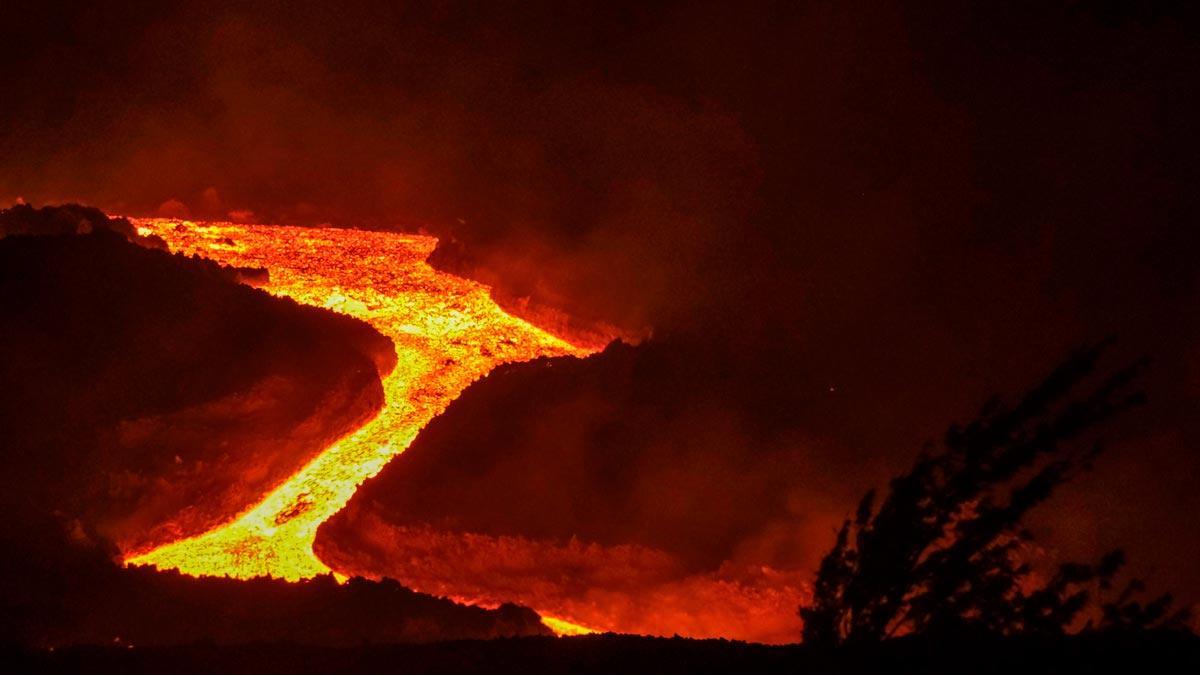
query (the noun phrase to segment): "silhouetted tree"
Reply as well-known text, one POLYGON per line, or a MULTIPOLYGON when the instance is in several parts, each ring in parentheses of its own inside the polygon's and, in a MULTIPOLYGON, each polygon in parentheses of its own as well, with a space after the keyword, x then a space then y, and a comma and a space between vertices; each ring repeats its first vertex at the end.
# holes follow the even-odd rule
MULTIPOLYGON (((1101 445, 1075 443, 1082 432, 1143 400, 1142 394, 1129 389, 1144 364, 1140 361, 1101 380, 1090 392, 1077 392, 1094 371, 1103 343, 1079 350, 1012 407, 992 399, 973 423, 949 428, 940 448, 925 447, 910 471, 892 480, 886 497, 876 510, 874 490, 865 494, 853 518, 846 520, 818 569, 811 603, 801 608, 805 643, 830 644, 879 640, 902 633, 926 633, 972 627, 1002 634, 1064 632, 1093 601, 1093 586, 1103 593, 1112 590, 1112 579, 1126 560, 1121 550, 1111 552, 1094 565, 1064 563, 1050 579, 1036 584, 1032 568, 1018 553, 1031 534, 1020 525, 1024 516, 1090 463, 1101 452, 1101 445)), ((1169 614, 1172 598, 1166 594, 1144 605, 1131 599, 1144 589, 1134 580, 1112 601, 1102 604, 1099 621, 1086 624, 1091 628, 1144 628, 1184 622, 1185 612, 1169 614)))

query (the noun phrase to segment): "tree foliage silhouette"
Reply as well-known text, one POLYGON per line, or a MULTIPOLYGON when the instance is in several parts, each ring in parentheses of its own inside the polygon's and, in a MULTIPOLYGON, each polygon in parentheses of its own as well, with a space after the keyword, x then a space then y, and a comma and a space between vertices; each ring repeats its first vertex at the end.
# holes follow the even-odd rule
MULTIPOLYGON (((951 425, 939 449, 927 445, 908 472, 891 480, 885 500, 876 508, 874 490, 864 496, 854 517, 845 521, 833 547, 818 566, 812 602, 800 609, 805 643, 818 644, 876 641, 898 634, 940 632, 970 627, 1000 634, 1059 634, 1070 628, 1095 601, 1092 591, 1112 592, 1114 577, 1126 560, 1122 550, 1112 551, 1094 565, 1067 563, 1041 583, 1019 552, 1032 535, 1020 523, 1029 510, 1048 499, 1056 488, 1085 469, 1102 450, 1100 443, 1080 443, 1082 433, 1145 399, 1132 387, 1145 362, 1138 362, 1103 378, 1089 391, 1078 393, 1094 371, 1104 343, 1080 349, 1011 407, 994 398, 985 405, 978 418, 965 426, 951 425)), ((1086 627, 1132 629, 1182 624, 1187 610, 1169 614, 1173 600, 1167 594, 1145 604, 1133 600, 1143 586, 1135 579, 1111 600, 1100 605, 1097 619, 1086 627)))

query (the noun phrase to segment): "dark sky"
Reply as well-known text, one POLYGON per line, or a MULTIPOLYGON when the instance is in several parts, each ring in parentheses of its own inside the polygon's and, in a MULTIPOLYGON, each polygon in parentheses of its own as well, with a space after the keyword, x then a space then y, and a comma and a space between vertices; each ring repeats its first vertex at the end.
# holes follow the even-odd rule
POLYGON ((1149 405, 1110 431, 1114 452, 1044 517, 1043 527, 1068 556, 1126 542, 1155 580, 1199 594, 1200 531, 1193 518, 1200 505, 1200 325, 1196 265, 1200 37, 1195 12, 1153 2, 875 2, 797 3, 542 3, 502 9, 466 3, 340 3, 317 8, 281 2, 213 9, 206 4, 128 3, 120 8, 29 3, 7 10, 0 46, 0 202, 77 200, 126 213, 182 212, 208 218, 249 210, 260 220, 419 225, 462 242, 468 255, 503 284, 587 315, 654 331, 719 364, 706 385, 743 419, 791 420, 787 437, 808 447, 853 495, 907 462, 920 442, 974 411, 986 395, 1020 390, 1081 342, 1117 335, 1114 362, 1150 355, 1149 405))

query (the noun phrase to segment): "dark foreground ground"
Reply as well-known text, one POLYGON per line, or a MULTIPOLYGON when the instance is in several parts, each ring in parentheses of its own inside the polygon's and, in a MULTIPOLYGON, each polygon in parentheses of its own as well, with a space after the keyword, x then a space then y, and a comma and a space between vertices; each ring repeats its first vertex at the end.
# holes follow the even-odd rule
POLYGON ((45 651, 5 650, 6 672, 123 673, 409 673, 751 673, 783 672, 845 675, 855 673, 1113 673, 1200 673, 1200 637, 1175 634, 1101 635, 1055 639, 997 639, 993 638, 899 639, 883 645, 822 651, 795 646, 780 647, 711 640, 662 639, 612 635, 569 638, 522 638, 409 645, 367 645, 351 648, 326 648, 280 644, 268 644, 222 647, 200 645, 163 648, 142 648, 119 646, 79 647, 45 651))

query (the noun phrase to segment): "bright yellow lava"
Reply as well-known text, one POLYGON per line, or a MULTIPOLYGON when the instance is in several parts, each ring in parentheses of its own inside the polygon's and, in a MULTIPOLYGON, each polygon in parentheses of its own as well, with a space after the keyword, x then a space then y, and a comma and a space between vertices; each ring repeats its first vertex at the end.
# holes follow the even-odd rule
MULTIPOLYGON (((166 219, 134 219, 141 233, 160 235, 173 251, 201 255, 232 266, 268 268, 269 278, 264 290, 308 304, 327 308, 365 320, 394 342, 399 363, 383 381, 386 402, 379 414, 361 428, 331 446, 254 507, 223 526, 128 559, 125 563, 179 570, 187 574, 248 578, 265 575, 294 581, 330 571, 311 550, 318 525, 342 508, 363 481, 379 472, 388 461, 407 448, 419 431, 468 385, 502 363, 529 360, 540 356, 581 355, 588 353, 500 310, 481 284, 433 270, 425 261, 437 242, 433 237, 347 229, 200 223, 166 219)), ((566 632, 577 626, 553 619, 566 632)))
POLYGON ((553 631, 558 637, 566 637, 582 635, 593 634, 597 632, 596 630, 553 617, 542 615, 541 618, 542 623, 553 631))

